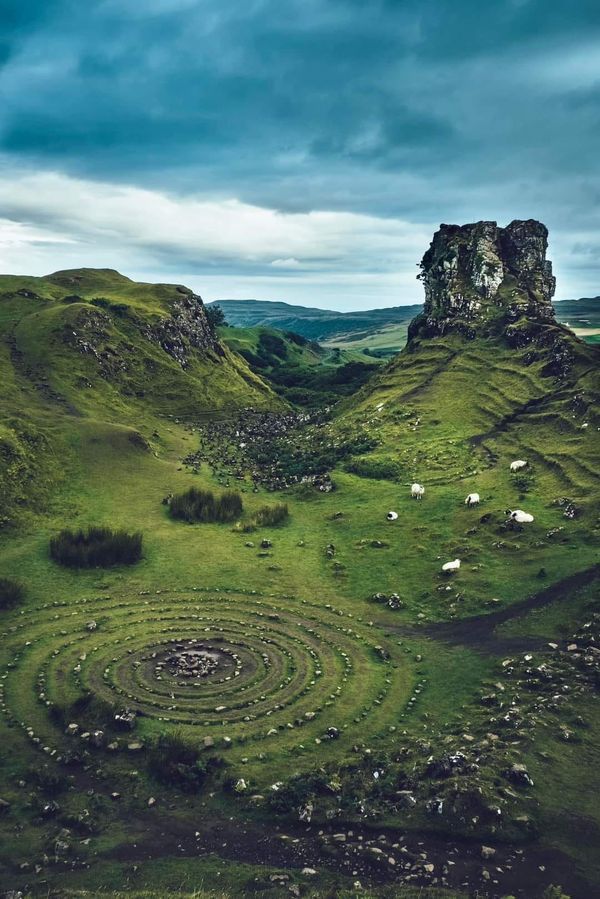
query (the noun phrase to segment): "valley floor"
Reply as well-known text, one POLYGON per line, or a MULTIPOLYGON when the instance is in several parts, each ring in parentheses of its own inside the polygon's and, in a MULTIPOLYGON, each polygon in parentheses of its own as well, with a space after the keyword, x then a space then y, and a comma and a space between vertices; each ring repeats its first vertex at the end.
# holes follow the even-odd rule
POLYGON ((142 430, 156 432, 154 453, 130 440, 119 427, 87 420, 78 422, 63 484, 47 515, 26 517, 18 534, 2 539, 2 575, 25 581, 29 595, 23 608, 0 613, 1 729, 0 796, 8 805, 0 816, 0 888, 30 895, 98 895, 126 889, 129 895, 204 890, 207 895, 382 895, 455 898, 463 895, 540 897, 549 884, 560 884, 573 899, 600 896, 600 823, 596 795, 600 717, 588 639, 598 631, 596 550, 587 519, 565 520, 553 474, 540 467, 527 504, 537 515, 533 532, 501 530, 501 511, 517 498, 505 462, 486 465, 483 448, 457 446, 446 465, 475 468, 483 505, 472 510, 463 504, 474 477, 432 477, 423 503, 411 500, 408 484, 367 478, 337 468, 331 494, 299 486, 278 495, 235 478, 235 466, 181 463, 200 445, 198 427, 163 419, 143 421, 142 430), (144 532, 144 560, 133 568, 71 573, 48 560, 48 539, 58 528, 99 522, 144 532), (212 524, 190 525, 172 520, 162 498, 192 485, 223 489, 228 483, 242 489, 246 522, 259 506, 284 499, 291 513, 286 524, 253 531, 212 524), (204 641, 236 655, 240 675, 214 686, 163 686, 152 655, 184 640, 204 641), (147 769, 146 751, 162 731, 174 729, 213 761, 200 794, 166 786, 147 769), (141 712, 134 731, 95 739, 93 718, 77 717, 77 698, 87 691, 116 708, 132 706, 141 712), (457 578, 442 578, 441 562, 460 554, 465 561, 457 578), (51 709, 57 704, 81 724, 71 737, 51 709), (385 520, 389 509, 399 512, 395 522, 385 520))

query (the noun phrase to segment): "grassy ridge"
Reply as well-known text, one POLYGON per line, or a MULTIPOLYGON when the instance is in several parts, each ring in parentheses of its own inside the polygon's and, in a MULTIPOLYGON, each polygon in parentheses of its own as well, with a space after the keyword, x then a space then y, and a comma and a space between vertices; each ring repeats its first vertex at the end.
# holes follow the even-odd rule
POLYGON ((105 427, 113 427, 115 441, 124 436, 140 451, 160 451, 160 443, 153 435, 165 417, 249 406, 276 407, 282 404, 264 382, 253 373, 242 358, 215 343, 202 350, 193 344, 193 324, 178 319, 178 304, 191 293, 174 285, 140 285, 110 270, 78 270, 40 278, 0 276, 0 461, 0 523, 45 506, 55 485, 60 482, 82 436, 87 437, 90 425, 99 424, 98 440, 103 441, 105 427), (170 331, 165 339, 160 329, 175 321, 179 347, 170 331), (180 348, 185 355, 183 366, 176 353, 180 348))

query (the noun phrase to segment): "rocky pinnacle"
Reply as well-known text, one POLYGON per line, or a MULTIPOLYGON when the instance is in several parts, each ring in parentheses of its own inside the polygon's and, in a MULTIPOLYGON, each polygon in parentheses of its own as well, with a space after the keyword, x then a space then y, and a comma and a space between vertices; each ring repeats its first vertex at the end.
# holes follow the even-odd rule
POLYGON ((481 331, 516 322, 522 317, 539 322, 553 322, 554 313, 551 301, 556 286, 551 263, 546 257, 548 232, 543 224, 534 220, 521 221, 515 220, 505 228, 498 227, 497 222, 483 221, 462 226, 441 224, 422 260, 420 278, 424 284, 425 296, 424 311, 411 325, 410 336, 434 336, 450 330, 460 330, 468 337, 481 331))

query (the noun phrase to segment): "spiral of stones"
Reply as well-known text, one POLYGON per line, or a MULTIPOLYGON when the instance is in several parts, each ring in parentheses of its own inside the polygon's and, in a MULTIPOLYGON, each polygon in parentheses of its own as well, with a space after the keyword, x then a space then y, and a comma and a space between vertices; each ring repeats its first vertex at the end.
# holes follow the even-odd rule
MULTIPOLYGON (((18 615, 17 622, 2 635, 9 659, 0 677, 0 709, 12 726, 22 727, 26 737, 48 755, 60 759, 74 739, 91 738, 74 712, 68 722, 58 724, 52 708, 75 709, 81 696, 95 696, 118 716, 136 718, 135 738, 143 743, 159 733, 175 729, 191 740, 229 747, 233 755, 263 757, 272 749, 309 753, 318 746, 321 757, 330 740, 353 741, 368 734, 371 741, 388 736, 401 716, 408 693, 406 667, 393 640, 387 640, 366 622, 328 603, 247 593, 193 590, 113 597, 103 596, 50 602, 18 615)), ((127 739, 112 744, 126 749, 127 739)))

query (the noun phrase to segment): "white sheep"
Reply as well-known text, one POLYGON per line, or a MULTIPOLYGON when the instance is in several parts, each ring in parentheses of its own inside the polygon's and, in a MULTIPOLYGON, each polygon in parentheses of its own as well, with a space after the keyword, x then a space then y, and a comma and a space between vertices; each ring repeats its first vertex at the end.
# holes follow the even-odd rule
POLYGON ((394 511, 389 511, 387 514, 387 520, 390 521, 394 521, 398 519, 398 515, 399 514, 394 511))
POLYGON ((456 559, 446 563, 442 567, 442 571, 450 574, 459 570, 461 565, 460 559, 456 559))
POLYGON ((528 465, 528 462, 525 460, 515 460, 510 464, 510 468, 511 472, 515 472, 520 470, 528 465))
POLYGON ((425 492, 425 487, 416 482, 411 485, 411 495, 414 499, 421 500, 425 492))
POLYGON ((521 510, 517 509, 518 510, 506 510, 506 512, 509 516, 510 520, 514 521, 519 524, 530 523, 534 521, 534 516, 521 510))
POLYGON ((478 505, 480 502, 480 494, 476 493, 471 493, 466 497, 465 502, 466 505, 471 506, 478 505))

